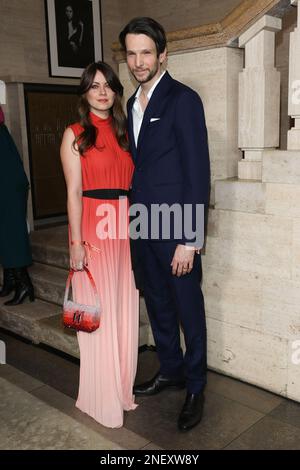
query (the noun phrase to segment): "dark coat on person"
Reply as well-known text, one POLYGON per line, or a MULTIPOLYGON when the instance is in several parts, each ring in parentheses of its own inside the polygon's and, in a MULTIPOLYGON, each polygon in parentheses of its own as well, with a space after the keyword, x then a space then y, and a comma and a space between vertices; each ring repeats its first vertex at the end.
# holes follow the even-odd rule
POLYGON ((16 268, 30 265, 32 262, 31 250, 29 241, 26 217, 28 189, 29 185, 18 150, 5 124, 3 122, 0 126, 0 264, 5 268, 16 268))

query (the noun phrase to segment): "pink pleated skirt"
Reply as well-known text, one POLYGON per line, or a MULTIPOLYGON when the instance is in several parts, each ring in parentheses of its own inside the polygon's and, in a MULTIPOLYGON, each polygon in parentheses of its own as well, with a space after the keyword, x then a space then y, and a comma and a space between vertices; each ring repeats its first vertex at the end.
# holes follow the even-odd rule
MULTIPOLYGON (((103 217, 98 217, 99 211, 99 205, 108 203, 115 208, 115 214, 116 220, 112 221, 113 230, 118 230, 121 222, 122 230, 128 226, 128 219, 123 215, 120 221, 118 217, 118 207, 119 201, 107 201, 83 198, 82 229, 83 240, 87 241, 92 248, 87 250, 89 254, 88 267, 95 281, 100 299, 101 311, 101 321, 100 328, 92 333, 78 332, 78 338, 80 353, 80 377, 78 398, 75 406, 106 427, 117 428, 122 426, 124 410, 133 410, 137 406, 134 401, 133 388, 137 365, 139 322, 139 296, 135 286, 133 274, 131 267, 129 238, 122 239, 117 236, 99 240, 99 232, 107 231, 108 227, 103 226, 103 217), (99 253, 93 247, 101 251, 99 253)), ((72 287, 75 300, 81 303, 94 304, 94 296, 86 274, 81 272, 74 275, 72 287)), ((108 213, 107 220, 114 215, 108 213)))

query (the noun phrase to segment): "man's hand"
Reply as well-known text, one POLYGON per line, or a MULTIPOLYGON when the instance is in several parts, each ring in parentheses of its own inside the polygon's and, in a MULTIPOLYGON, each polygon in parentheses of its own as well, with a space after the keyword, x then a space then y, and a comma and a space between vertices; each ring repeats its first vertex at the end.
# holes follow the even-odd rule
POLYGON ((172 267, 172 274, 179 277, 188 273, 192 271, 194 259, 195 251, 194 249, 188 246, 182 245, 177 245, 173 258, 171 265, 172 267))

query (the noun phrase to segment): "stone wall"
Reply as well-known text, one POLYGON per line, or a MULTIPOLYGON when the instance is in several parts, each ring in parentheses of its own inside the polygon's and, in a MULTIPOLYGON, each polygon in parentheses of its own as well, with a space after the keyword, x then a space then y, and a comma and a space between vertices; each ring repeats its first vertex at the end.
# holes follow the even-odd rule
POLYGON ((209 336, 208 353, 210 367, 273 391, 293 399, 300 401, 300 366, 293 358, 293 354, 299 357, 300 323, 300 211, 299 207, 300 193, 300 151, 266 151, 263 156, 263 174, 262 183, 230 180, 216 182, 216 204, 210 215, 210 222, 205 255, 203 259, 205 276, 204 283, 209 336))
MULTIPOLYGON (((48 77, 48 67, 44 5, 44 0, 0 0, 0 17, 3 18, 0 33, 0 76, 12 75, 35 77, 39 82, 48 77)), ((112 59, 111 44, 117 40, 120 30, 132 17, 145 15, 152 16, 163 23, 167 31, 175 30, 181 28, 186 28, 216 21, 222 18, 232 9, 239 4, 242 0, 212 0, 208 1, 191 0, 184 2, 177 0, 154 0, 150 2, 145 0, 101 0, 102 18, 102 30, 104 59, 115 67, 117 67, 112 59)))
POLYGON ((16 0, 1 0, 0 5, 0 16, 1 20, 0 37, 0 78, 4 76, 19 76, 30 81, 34 80, 38 83, 43 83, 45 80, 51 83, 67 83, 74 84, 74 80, 66 80, 54 78, 49 78, 45 13, 43 0, 28 0, 24 1, 16 0))

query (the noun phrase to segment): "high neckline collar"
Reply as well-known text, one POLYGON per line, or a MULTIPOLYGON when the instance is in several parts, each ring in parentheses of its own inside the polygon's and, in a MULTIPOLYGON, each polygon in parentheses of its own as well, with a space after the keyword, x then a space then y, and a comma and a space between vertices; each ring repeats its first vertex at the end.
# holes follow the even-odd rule
POLYGON ((111 115, 110 115, 106 118, 102 118, 99 116, 95 114, 91 111, 90 112, 90 117, 92 124, 110 124, 112 119, 111 115))

